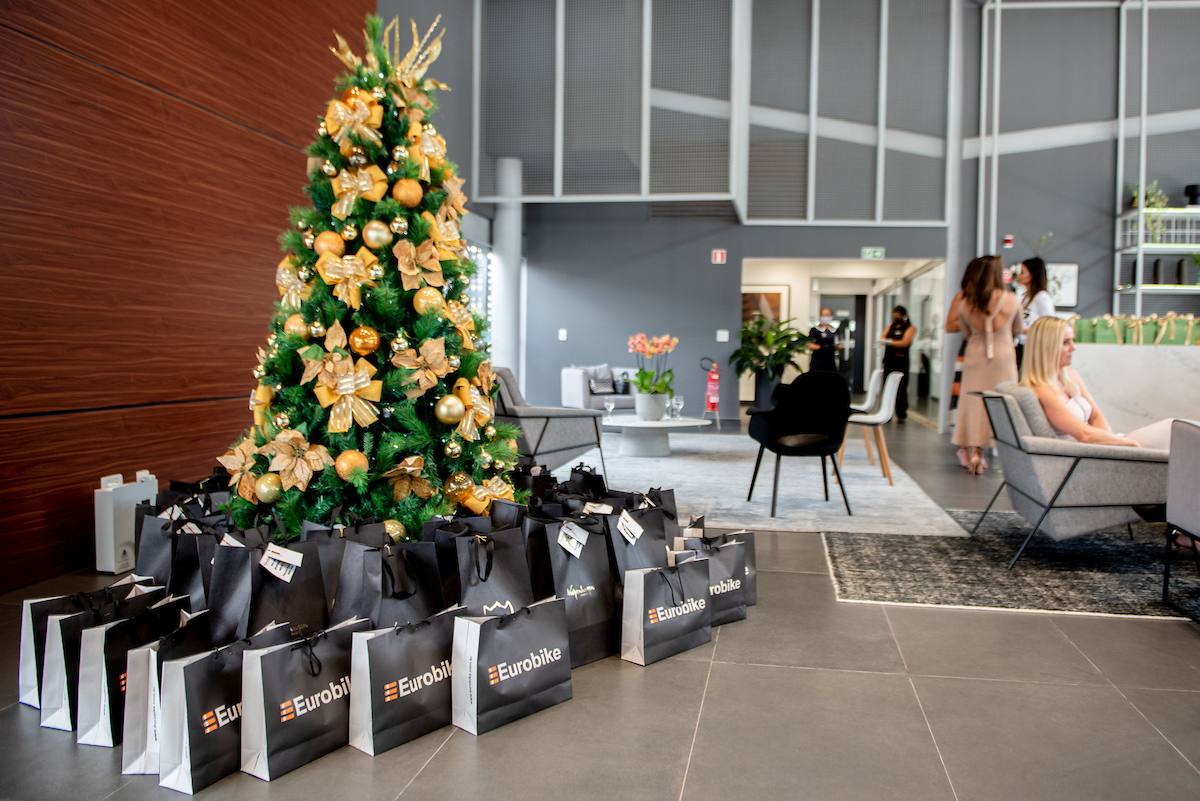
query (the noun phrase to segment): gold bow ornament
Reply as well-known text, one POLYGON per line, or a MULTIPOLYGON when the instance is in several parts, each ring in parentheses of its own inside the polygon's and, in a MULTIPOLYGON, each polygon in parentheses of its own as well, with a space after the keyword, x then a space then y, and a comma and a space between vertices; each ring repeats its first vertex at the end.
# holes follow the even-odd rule
POLYGON ((412 494, 422 499, 429 499, 433 494, 433 488, 431 484, 422 474, 424 466, 424 458, 418 455, 405 458, 395 467, 385 472, 382 477, 389 479, 394 500, 399 501, 412 494))
POLYGON ((475 350, 473 339, 476 330, 474 318, 468 309, 460 301, 448 300, 443 307, 443 315, 452 322, 462 340, 462 347, 466 352, 475 350))
POLYGON ((375 164, 359 169, 348 168, 340 171, 331 181, 331 187, 337 199, 331 208, 331 214, 344 221, 352 212, 355 201, 361 198, 375 202, 381 200, 388 192, 388 181, 384 172, 375 164))
POLYGON ((393 254, 397 260, 397 268, 401 275, 402 285, 405 291, 415 290, 424 285, 442 287, 445 282, 435 242, 427 239, 418 247, 407 239, 401 239, 393 248, 393 254))
POLYGON ((356 254, 347 254, 339 257, 328 251, 322 254, 316 265, 318 271, 325 283, 333 286, 333 294, 353 309, 357 309, 362 305, 362 287, 375 287, 376 283, 371 277, 371 268, 378 264, 378 258, 368 249, 362 246, 356 254))
POLYGON ((513 487, 498 477, 493 477, 481 485, 474 485, 469 489, 457 495, 456 499, 460 505, 465 507, 478 516, 487 514, 494 500, 514 500, 513 487))
POLYGON ((378 409, 375 405, 381 398, 383 381, 372 378, 378 370, 369 362, 362 358, 352 361, 348 356, 332 362, 332 372, 337 382, 332 386, 318 381, 313 390, 322 408, 331 408, 327 430, 331 433, 348 432, 353 423, 366 428, 378 420, 378 409))
POLYGON ((278 263, 276 274, 276 285, 281 297, 281 306, 293 310, 300 309, 302 302, 310 298, 312 291, 312 285, 300 279, 292 256, 290 254, 278 263))
POLYGON ((258 476, 251 471, 254 466, 254 457, 257 452, 252 438, 247 436, 242 439, 221 456, 216 459, 227 471, 231 475, 229 486, 236 486, 238 494, 246 500, 252 503, 258 502, 255 490, 255 486, 258 476))
POLYGON ((446 144, 444 138, 439 135, 433 125, 426 124, 416 129, 419 133, 414 137, 411 133, 414 129, 410 118, 410 137, 413 141, 408 148, 408 154, 409 160, 418 165, 420 171, 419 176, 420 180, 427 182, 431 181, 431 169, 444 166, 446 154, 446 144))
POLYGON ((453 260, 458 258, 465 246, 457 217, 453 215, 444 203, 440 208, 436 217, 427 211, 422 213, 421 217, 427 223, 430 240, 436 245, 439 258, 443 260, 453 260))
POLYGON ((304 493, 315 472, 333 465, 334 461, 325 446, 309 444, 299 431, 288 429, 279 432, 272 441, 259 448, 258 452, 272 457, 268 470, 279 473, 284 491, 294 486, 304 493))
POLYGON ((480 438, 479 430, 490 422, 494 416, 494 409, 490 398, 484 397, 479 388, 472 385, 464 378, 459 377, 456 381, 453 388, 453 394, 459 398, 467 409, 457 426, 457 432, 466 440, 475 441, 480 438))
POLYGON ((260 382, 250 393, 249 408, 253 415, 253 420, 256 427, 264 427, 271 418, 270 404, 274 397, 274 392, 271 387, 260 382))
MULTIPOLYGON (((383 109, 370 92, 359 87, 351 87, 345 91, 340 99, 331 100, 328 104, 324 120, 326 130, 339 146, 343 155, 348 155, 355 143, 351 138, 352 133, 360 142, 378 147, 382 145, 382 138, 379 133, 383 118, 383 109)), ((340 43, 344 45, 344 40, 338 37, 340 43)))
POLYGON ((446 376, 451 370, 445 353, 444 338, 440 338, 422 341, 419 351, 410 348, 396 353, 390 361, 393 366, 407 369, 415 372, 409 378, 410 385, 405 391, 406 397, 412 399, 424 395, 428 390, 436 385, 439 379, 446 376))

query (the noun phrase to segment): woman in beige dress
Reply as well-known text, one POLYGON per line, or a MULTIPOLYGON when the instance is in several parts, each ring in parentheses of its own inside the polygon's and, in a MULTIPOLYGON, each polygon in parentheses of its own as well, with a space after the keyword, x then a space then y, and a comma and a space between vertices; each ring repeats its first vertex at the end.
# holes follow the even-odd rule
POLYGON ((962 369, 962 388, 952 440, 965 469, 977 475, 988 468, 983 449, 993 446, 992 433, 982 399, 973 393, 992 390, 1000 383, 1018 381, 1014 339, 1023 332, 1021 309, 1016 296, 1004 289, 1002 260, 996 256, 983 256, 975 259, 966 267, 960 292, 953 299, 946 320, 946 332, 963 332, 967 342, 962 369))

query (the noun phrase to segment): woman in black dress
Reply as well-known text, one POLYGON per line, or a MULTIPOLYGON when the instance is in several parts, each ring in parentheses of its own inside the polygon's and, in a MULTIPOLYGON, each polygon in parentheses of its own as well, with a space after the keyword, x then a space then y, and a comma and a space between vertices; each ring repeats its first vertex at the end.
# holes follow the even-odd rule
POLYGON ((900 382, 895 407, 895 413, 898 424, 906 421, 908 404, 907 396, 909 365, 909 351, 916 334, 916 329, 908 319, 906 307, 898 305, 892 311, 892 320, 879 339, 886 344, 882 364, 885 374, 900 372, 903 376, 900 382))
POLYGON ((810 328, 808 348, 811 354, 809 371, 821 371, 836 372, 835 355, 836 351, 839 346, 831 308, 821 307, 818 325, 810 328))

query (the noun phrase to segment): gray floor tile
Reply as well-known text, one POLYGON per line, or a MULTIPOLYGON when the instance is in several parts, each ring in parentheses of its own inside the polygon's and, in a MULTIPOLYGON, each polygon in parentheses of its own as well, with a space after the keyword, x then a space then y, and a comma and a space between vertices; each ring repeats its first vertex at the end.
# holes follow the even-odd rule
POLYGON ((1175 801, 1200 797, 1200 777, 1111 686, 1077 686, 952 679, 915 678, 917 690, 961 801, 1131 801, 1175 801))
POLYGON ((668 660, 645 668, 610 658, 573 672, 574 699, 478 737, 458 731, 413 783, 403 797, 418 799, 480 799, 550 801, 673 799, 679 794, 709 664, 694 661, 668 660))
POLYGON ((759 574, 759 604, 751 609, 747 620, 722 627, 715 658, 719 661, 774 665, 784 665, 892 672, 901 672, 903 667, 881 607, 874 605, 837 603, 828 575, 764 572, 759 574))
POLYGON ((76 744, 75 733, 44 729, 39 726, 39 710, 14 703, 0 711, 0 798, 24 801, 98 801, 122 786, 128 778, 121 775, 119 750, 76 744))
POLYGON ((828 570, 821 534, 800 532, 766 532, 760 531, 755 533, 755 549, 758 569, 765 571, 805 572, 827 574, 828 570))
POLYGON ((1161 690, 1124 690, 1127 697, 1194 765, 1200 768, 1200 692, 1188 692, 1161 690))
POLYGON ((1047 615, 892 606, 885 608, 908 670, 916 674, 1074 683, 1106 683, 1105 679, 1063 635, 1047 615))
POLYGON ((1117 619, 1076 616, 1055 617, 1056 623, 1114 683, 1125 687, 1200 690, 1200 627, 1184 621, 1117 619))
POLYGON ((786 668, 714 664, 683 797, 691 801, 714 799, 837 799, 847 801, 879 799, 933 801, 953 798, 934 746, 907 677, 786 668))

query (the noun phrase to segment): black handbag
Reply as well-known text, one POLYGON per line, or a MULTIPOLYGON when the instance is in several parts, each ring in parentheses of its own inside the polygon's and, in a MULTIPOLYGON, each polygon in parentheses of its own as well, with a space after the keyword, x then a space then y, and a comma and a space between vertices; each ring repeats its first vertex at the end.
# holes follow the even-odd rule
POLYGON ((461 605, 474 615, 493 615, 513 612, 532 603, 534 598, 528 569, 524 535, 520 528, 455 538, 457 562, 461 586, 461 605))

